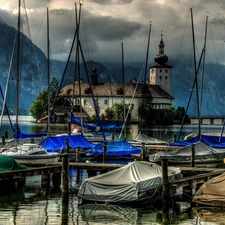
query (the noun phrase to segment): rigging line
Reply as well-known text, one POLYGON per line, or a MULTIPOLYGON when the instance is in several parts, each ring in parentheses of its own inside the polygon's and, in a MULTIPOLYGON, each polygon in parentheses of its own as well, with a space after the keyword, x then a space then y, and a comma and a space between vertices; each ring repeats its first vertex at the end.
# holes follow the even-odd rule
POLYGON ((67 38, 68 32, 69 34, 69 29, 71 24, 72 18, 74 14, 74 12, 75 11, 71 10, 71 14, 69 20, 69 21, 66 32, 65 31, 64 42, 61 48, 61 54, 60 58, 62 58, 62 56, 65 45, 67 38))
POLYGON ((59 87, 56 97, 55 97, 52 109, 51 115, 50 119, 51 118, 54 111, 55 105, 57 98, 58 97, 61 90, 62 86, 65 76, 69 63, 71 56, 75 41, 77 34, 77 30, 76 28, 74 35, 72 42, 72 43, 69 54, 66 64, 65 68, 64 69, 61 81, 59 87))
POLYGON ((128 111, 126 115, 125 121, 122 127, 119 137, 120 140, 121 138, 122 134, 125 128, 125 125, 124 125, 126 122, 128 118, 129 114, 130 113, 134 98, 137 90, 141 75, 142 75, 142 71, 144 66, 144 61, 140 72, 138 78, 135 88, 133 94, 131 101, 129 105, 129 107, 128 111))
MULTIPOLYGON (((8 108, 6 104, 6 102, 3 106, 2 111, 2 113, 0 121, 0 128, 1 130, 2 122, 3 114, 6 109, 6 113, 7 113, 11 128, 12 132, 13 131, 13 127, 9 112, 8 108)), ((1 86, 0 84, 0 92, 5 103, 5 101, 6 97, 4 97, 1 86)))
POLYGON ((91 86, 90 77, 89 79, 87 67, 85 61, 86 63, 84 56, 82 48, 79 40, 78 39, 79 47, 82 57, 83 61, 86 75, 90 88, 93 101, 94 107, 95 107, 96 115, 98 119, 102 133, 104 141, 105 143, 106 141, 106 139, 105 134, 103 129, 101 120, 99 115, 99 111, 97 106, 96 101, 94 97, 93 90, 91 86))
POLYGON ((182 129, 184 124, 185 118, 187 114, 188 109, 190 104, 190 100, 191 100, 194 88, 196 84, 197 78, 197 74, 198 74, 201 63, 202 58, 204 51, 204 47, 202 50, 202 54, 201 54, 198 66, 196 73, 196 74, 192 87, 190 96, 188 102, 185 112, 184 116, 183 117, 182 124, 181 122, 181 127, 179 132, 177 141, 179 141, 181 134, 182 129))
MULTIPOLYGON (((143 89, 142 105, 142 111, 144 107, 144 101, 146 97, 145 95, 146 93, 146 84, 147 70, 148 60, 149 50, 150 40, 151 30, 152 24, 150 20, 149 30, 148 37, 147 49, 146 56, 145 64, 144 79, 143 89)), ((140 123, 141 130, 140 128, 140 133, 142 132, 142 128, 143 116, 141 116, 141 125, 140 123)))
MULTIPOLYGON (((6 103, 7 96, 9 83, 11 71, 12 69, 13 57, 15 53, 15 49, 16 43, 17 33, 15 33, 15 36, 13 45, 13 49, 11 57, 9 71, 7 77, 6 86, 4 95, 3 99, 3 103, 1 115, 0 122, 0 129, 2 125, 2 121, 5 108, 5 106, 7 111, 8 111, 6 103)), ((12 130, 13 130, 13 126, 11 125, 12 130)), ((1 91, 2 93, 2 88, 1 91)))
POLYGON ((83 17, 81 18, 83 18, 84 28, 86 40, 89 57, 89 60, 93 60, 95 63, 95 60, 96 62, 95 57, 93 53, 93 50, 89 33, 90 33, 89 30, 87 20, 86 14, 84 9, 82 12, 83 17))

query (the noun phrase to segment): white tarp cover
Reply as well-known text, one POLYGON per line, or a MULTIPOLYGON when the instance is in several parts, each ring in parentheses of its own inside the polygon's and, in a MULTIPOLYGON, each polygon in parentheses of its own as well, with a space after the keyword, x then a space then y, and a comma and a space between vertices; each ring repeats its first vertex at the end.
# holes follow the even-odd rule
MULTIPOLYGON (((135 161, 120 168, 97 176, 90 178, 85 179, 81 185, 78 192, 78 197, 91 201, 114 202, 128 202, 133 201, 138 199, 138 193, 143 191, 152 190, 156 189, 157 185, 161 184, 161 180, 162 172, 161 166, 154 163, 148 162, 139 161, 135 161)), ((168 167, 168 175, 169 179, 173 179, 177 175, 181 173, 179 168, 168 167)))
POLYGON ((146 144, 150 144, 155 145, 157 144, 162 145, 167 145, 169 144, 165 141, 161 140, 151 137, 147 136, 148 135, 142 134, 141 133, 136 137, 135 141, 137 142, 141 142, 142 144, 142 142, 146 144))
POLYGON ((199 204, 211 206, 219 206, 217 207, 225 206, 225 173, 222 174, 211 179, 204 183, 199 189, 194 196, 192 201, 199 204))

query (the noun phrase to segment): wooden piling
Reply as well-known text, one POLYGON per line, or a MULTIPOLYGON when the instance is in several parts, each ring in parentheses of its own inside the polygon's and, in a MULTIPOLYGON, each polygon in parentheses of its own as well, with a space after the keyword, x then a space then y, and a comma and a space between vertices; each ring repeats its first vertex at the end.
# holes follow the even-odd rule
POLYGON ((142 146, 141 157, 141 161, 144 161, 145 157, 145 144, 146 143, 142 142, 142 146))
POLYGON ((177 137, 178 136, 174 135, 174 142, 176 142, 177 137))
MULTIPOLYGON (((80 182, 80 170, 81 169, 77 168, 76 173, 76 184, 79 184, 80 182)), ((80 147, 77 147, 76 150, 76 162, 80 162, 80 147)))
POLYGON ((168 161, 167 159, 163 159, 161 160, 162 172, 162 207, 163 209, 167 209, 168 208, 169 194, 169 189, 168 172, 168 161))
POLYGON ((5 144, 5 136, 2 136, 2 146, 6 145, 5 144))
POLYGON ((68 198, 69 196, 69 139, 66 139, 66 148, 65 152, 62 156, 62 197, 64 198, 68 198))
POLYGON ((4 133, 5 138, 7 141, 8 137, 8 130, 5 130, 4 133))
POLYGON ((103 148, 103 163, 107 163, 107 143, 105 140, 103 148))
POLYGON ((195 167, 195 146, 193 143, 191 146, 191 167, 195 167))

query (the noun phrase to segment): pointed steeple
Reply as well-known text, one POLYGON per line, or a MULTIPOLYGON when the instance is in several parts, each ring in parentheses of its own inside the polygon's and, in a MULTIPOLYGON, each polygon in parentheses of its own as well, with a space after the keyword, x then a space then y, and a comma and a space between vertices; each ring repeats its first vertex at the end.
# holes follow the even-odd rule
POLYGON ((158 46, 159 48, 159 52, 155 57, 154 59, 156 63, 163 65, 164 64, 168 61, 168 57, 164 54, 164 47, 165 47, 163 39, 163 35, 161 32, 161 39, 158 46))

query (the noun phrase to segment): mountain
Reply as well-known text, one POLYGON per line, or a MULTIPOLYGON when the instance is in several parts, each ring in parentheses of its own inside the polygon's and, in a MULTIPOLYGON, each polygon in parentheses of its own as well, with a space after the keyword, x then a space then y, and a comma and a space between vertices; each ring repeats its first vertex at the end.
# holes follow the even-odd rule
MULTIPOLYGON (((47 89, 47 60, 45 54, 24 35, 21 34, 21 49, 20 86, 20 98, 19 102, 20 108, 20 114, 29 114, 28 109, 40 92, 47 89)), ((224 115, 225 103, 224 105, 225 87, 225 82, 224 75, 225 67, 222 65, 218 65, 206 64, 205 68, 204 83, 202 98, 202 116, 219 116, 224 115)), ((15 91, 17 64, 16 65, 17 57, 17 49, 15 48, 14 56, 12 57, 14 42, 16 35, 16 29, 0 22, 0 28, 1 32, 0 39, 0 81, 1 87, 4 93, 7 77, 10 70, 10 60, 12 59, 10 82, 7 99, 7 106, 11 109, 13 109, 15 105, 15 91)), ((194 82, 193 63, 186 63, 190 61, 186 59, 181 61, 178 66, 173 62, 167 63, 173 67, 172 78, 172 95, 175 99, 174 103, 176 108, 181 106, 186 108, 189 100, 193 83, 194 82)), ((85 68, 83 63, 81 63, 80 77, 86 82, 88 78, 85 71, 87 68, 88 75, 92 74, 92 69, 95 65, 97 69, 97 73, 99 76, 99 82, 123 82, 121 64, 89 61, 85 63, 86 69, 85 68)), ((51 78, 55 77, 59 82, 62 89, 66 84, 74 82, 74 70, 75 66, 74 62, 68 63, 68 66, 65 70, 66 62, 55 60, 51 60, 50 64, 51 78), (62 78, 64 77, 63 81, 61 84, 62 78)), ((125 63, 125 82, 130 82, 133 78, 137 79, 141 71, 142 62, 138 62, 134 63, 125 63)), ((188 113, 189 116, 197 115, 196 98, 196 90, 194 90, 190 102, 188 113)), ((144 75, 142 71, 140 82, 144 80, 144 75)), ((147 74, 147 79, 149 79, 149 68, 147 74)), ((199 86, 201 82, 200 79, 198 79, 199 86)), ((197 76, 201 77, 200 72, 197 76)), ((0 102, 3 100, 0 96, 0 102)), ((76 79, 78 79, 78 75, 76 75, 76 79)), ((16 48, 17 43, 15 43, 16 48)))

